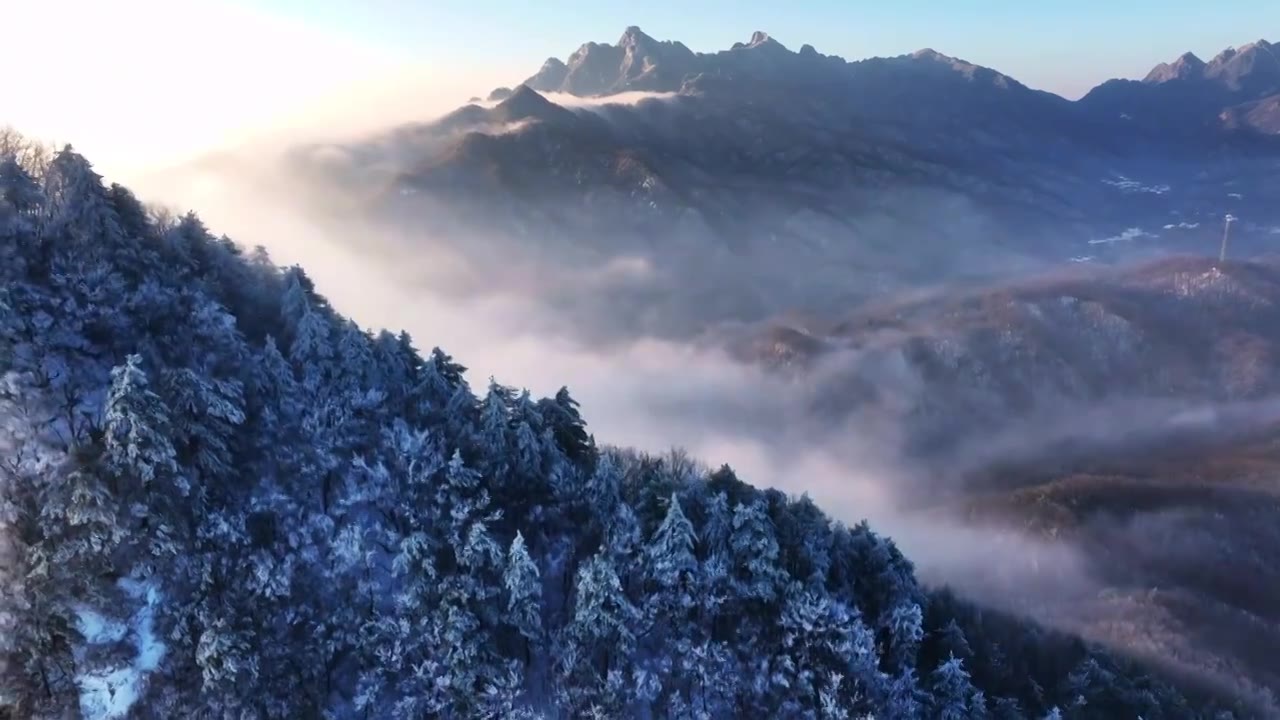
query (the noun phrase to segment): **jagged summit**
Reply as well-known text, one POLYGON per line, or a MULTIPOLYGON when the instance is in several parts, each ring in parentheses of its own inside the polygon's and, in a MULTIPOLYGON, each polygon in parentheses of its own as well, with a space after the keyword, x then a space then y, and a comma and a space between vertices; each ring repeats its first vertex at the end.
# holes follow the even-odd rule
POLYGON ((1206 78, 1223 86, 1232 92, 1245 94, 1255 97, 1280 92, 1280 58, 1273 45, 1264 39, 1253 43, 1225 51, 1206 66, 1204 73, 1206 78))
POLYGON ((1273 44, 1264 39, 1238 47, 1226 48, 1207 63, 1188 51, 1171 63, 1160 63, 1142 81, 1148 84, 1160 84, 1176 80, 1190 81, 1199 80, 1211 82, 1231 92, 1255 95, 1280 90, 1280 59, 1273 44))
POLYGON ((658 42, 647 34, 638 26, 633 25, 627 27, 617 43, 618 47, 624 47, 645 44, 652 44, 658 42))
MULTIPOLYGON (((680 42, 656 39, 634 24, 625 28, 615 43, 587 42, 563 60, 551 57, 524 84, 537 92, 599 97, 634 91, 693 95, 725 101, 757 101, 767 95, 775 100, 824 88, 862 92, 897 87, 900 102, 917 107, 935 104, 944 96, 981 105, 991 100, 974 101, 967 92, 1010 91, 1019 96, 1004 99, 1010 112, 1059 113, 1069 102, 1046 92, 1036 91, 998 71, 927 47, 910 54, 849 62, 837 55, 825 55, 807 43, 792 51, 762 29, 752 32, 749 40, 715 52, 694 52, 680 42)), ((1223 51, 1207 62, 1190 51, 1155 67, 1141 80, 1110 80, 1091 91, 1076 106, 1106 125, 1123 120, 1128 128, 1141 125, 1159 133, 1173 128, 1194 134, 1205 128, 1251 128, 1269 135, 1280 120, 1273 119, 1274 98, 1280 97, 1280 52, 1272 42, 1263 39, 1223 51)), ((500 88, 490 95, 491 102, 505 99, 510 91, 500 88)), ((1058 120, 1070 126, 1075 122, 1064 116, 1058 120)))
POLYGON ((680 42, 658 41, 635 25, 626 27, 616 44, 589 42, 582 45, 564 61, 553 58, 547 60, 536 74, 525 81, 526 85, 540 92, 562 92, 582 96, 604 95, 631 90, 668 91, 677 89, 684 77, 697 72, 698 56, 680 42))
POLYGON ((1207 64, 1192 52, 1186 52, 1171 63, 1162 63, 1151 70, 1142 82, 1152 84, 1161 83, 1177 79, 1190 79, 1202 75, 1207 64))
POLYGON ((737 42, 731 47, 731 51, 746 50, 760 48, 768 48, 772 50, 781 51, 791 54, 792 52, 766 32, 758 30, 753 32, 749 41, 745 43, 737 42))
MULTIPOLYGON (((763 29, 753 32, 747 42, 736 42, 730 49, 709 53, 695 53, 680 42, 656 40, 634 24, 625 29, 615 44, 589 42, 582 45, 564 61, 552 57, 524 84, 538 92, 559 92, 582 96, 597 96, 629 91, 678 92, 705 90, 710 85, 748 78, 786 83, 823 78, 837 80, 856 72, 857 63, 849 63, 837 56, 824 55, 807 43, 797 52, 790 50, 763 29)), ((904 58, 925 61, 970 80, 983 79, 1002 87, 1015 86, 1016 82, 997 72, 927 48, 904 58)), ((503 99, 506 92, 498 91, 491 99, 503 99)))

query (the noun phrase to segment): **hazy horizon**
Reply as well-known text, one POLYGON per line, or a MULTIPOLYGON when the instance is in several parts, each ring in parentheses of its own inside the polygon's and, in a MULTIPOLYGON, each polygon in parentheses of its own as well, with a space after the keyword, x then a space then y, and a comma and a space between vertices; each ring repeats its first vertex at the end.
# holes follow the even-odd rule
POLYGON ((762 29, 794 51, 806 43, 849 60, 904 54, 926 47, 1004 72, 1029 85, 1074 99, 1110 77, 1140 78, 1153 66, 1191 50, 1207 59, 1228 47, 1253 42, 1244 28, 1280 27, 1280 9, 1251 1, 1251 22, 1240 22, 1241 12, 1203 18, 1163 7, 1156 14, 1146 1, 1121 8, 1093 2, 1090 12, 1053 3, 1030 9, 1004 2, 987 2, 986 11, 916 2, 888 8, 848 8, 824 2, 798 13, 753 3, 744 8, 711 2, 695 9, 656 2, 640 8, 605 4, 587 18, 551 23, 576 14, 525 9, 504 0, 484 9, 448 2, 425 8, 398 0, 313 6, 288 0, 182 0, 124 0, 109 7, 84 0, 51 0, 8 9, 12 28, 55 28, 59 52, 49 54, 47 32, 15 32, 0 51, 9 66, 31 65, 11 81, 4 123, 42 141, 75 144, 107 175, 132 180, 138 172, 180 163, 197 155, 300 125, 338 131, 439 115, 499 85, 511 85, 532 74, 548 56, 564 58, 585 41, 614 42, 626 26, 636 25, 660 40, 679 40, 700 53, 722 50, 762 29), (1079 52, 1081 32, 1090 36, 1090 53, 1079 52))

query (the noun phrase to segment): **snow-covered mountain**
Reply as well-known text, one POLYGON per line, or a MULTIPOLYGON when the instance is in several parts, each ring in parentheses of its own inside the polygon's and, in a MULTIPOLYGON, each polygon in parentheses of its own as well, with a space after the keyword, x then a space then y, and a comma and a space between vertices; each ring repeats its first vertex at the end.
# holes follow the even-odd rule
POLYGON ((86 160, 67 147, 38 167, 0 157, 0 438, 6 449, 0 483, 0 714, 16 718, 217 717, 504 717, 858 717, 1233 717, 1214 692, 1171 684, 1141 665, 919 584, 906 557, 866 525, 833 524, 810 500, 747 486, 726 466, 714 472, 678 453, 657 457, 597 446, 567 389, 541 400, 493 381, 474 394, 461 366, 441 350, 420 354, 407 334, 369 334, 331 307, 300 267, 284 269, 209 232, 196 216, 156 219, 122 186, 104 187, 86 160))

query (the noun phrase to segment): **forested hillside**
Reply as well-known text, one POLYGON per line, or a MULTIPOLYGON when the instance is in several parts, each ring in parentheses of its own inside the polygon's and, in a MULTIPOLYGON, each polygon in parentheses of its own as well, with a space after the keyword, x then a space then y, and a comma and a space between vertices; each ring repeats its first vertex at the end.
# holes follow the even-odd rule
POLYGON ((911 563, 864 523, 850 528, 831 521, 811 501, 749 487, 727 467, 712 472, 677 452, 658 458, 596 444, 567 389, 545 399, 490 381, 473 390, 460 364, 440 349, 420 353, 408 335, 362 330, 327 304, 300 268, 277 268, 262 249, 246 252, 196 219, 147 210, 125 187, 109 186, 70 148, 49 154, 9 137, 0 158, 0 373, 0 717, 389 718, 1043 718, 1232 717, 1199 693, 1188 693, 1074 640, 973 606, 915 582, 911 563))

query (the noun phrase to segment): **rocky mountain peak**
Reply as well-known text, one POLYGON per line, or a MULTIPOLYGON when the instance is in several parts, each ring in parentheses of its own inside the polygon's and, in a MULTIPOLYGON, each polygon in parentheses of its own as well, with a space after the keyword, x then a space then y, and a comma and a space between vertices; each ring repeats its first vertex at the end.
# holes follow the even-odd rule
POLYGON ((569 67, 562 61, 557 58, 552 57, 547 59, 536 74, 523 83, 533 89, 545 92, 554 92, 560 88, 569 72, 569 67))
POLYGON ((496 106, 492 112, 494 118, 502 122, 513 122, 521 120, 532 120, 549 121, 573 117, 571 112, 548 100, 526 84, 522 84, 513 90, 510 95, 496 106))
POLYGON ((1205 77, 1222 85, 1234 92, 1242 93, 1255 97, 1280 92, 1280 55, 1271 43, 1263 39, 1253 43, 1236 48, 1227 49, 1218 55, 1204 70, 1205 77))
POLYGON ((627 26, 617 45, 622 48, 653 45, 658 42, 645 33, 637 26, 627 26))
POLYGON ((1150 84, 1157 84, 1177 79, 1186 80, 1201 77, 1207 64, 1192 52, 1186 52, 1171 63, 1162 63, 1151 70, 1142 82, 1150 84))
POLYGON ((731 50, 738 50, 764 48, 772 52, 790 52, 779 42, 764 31, 755 31, 747 43, 738 42, 733 45, 731 50))

